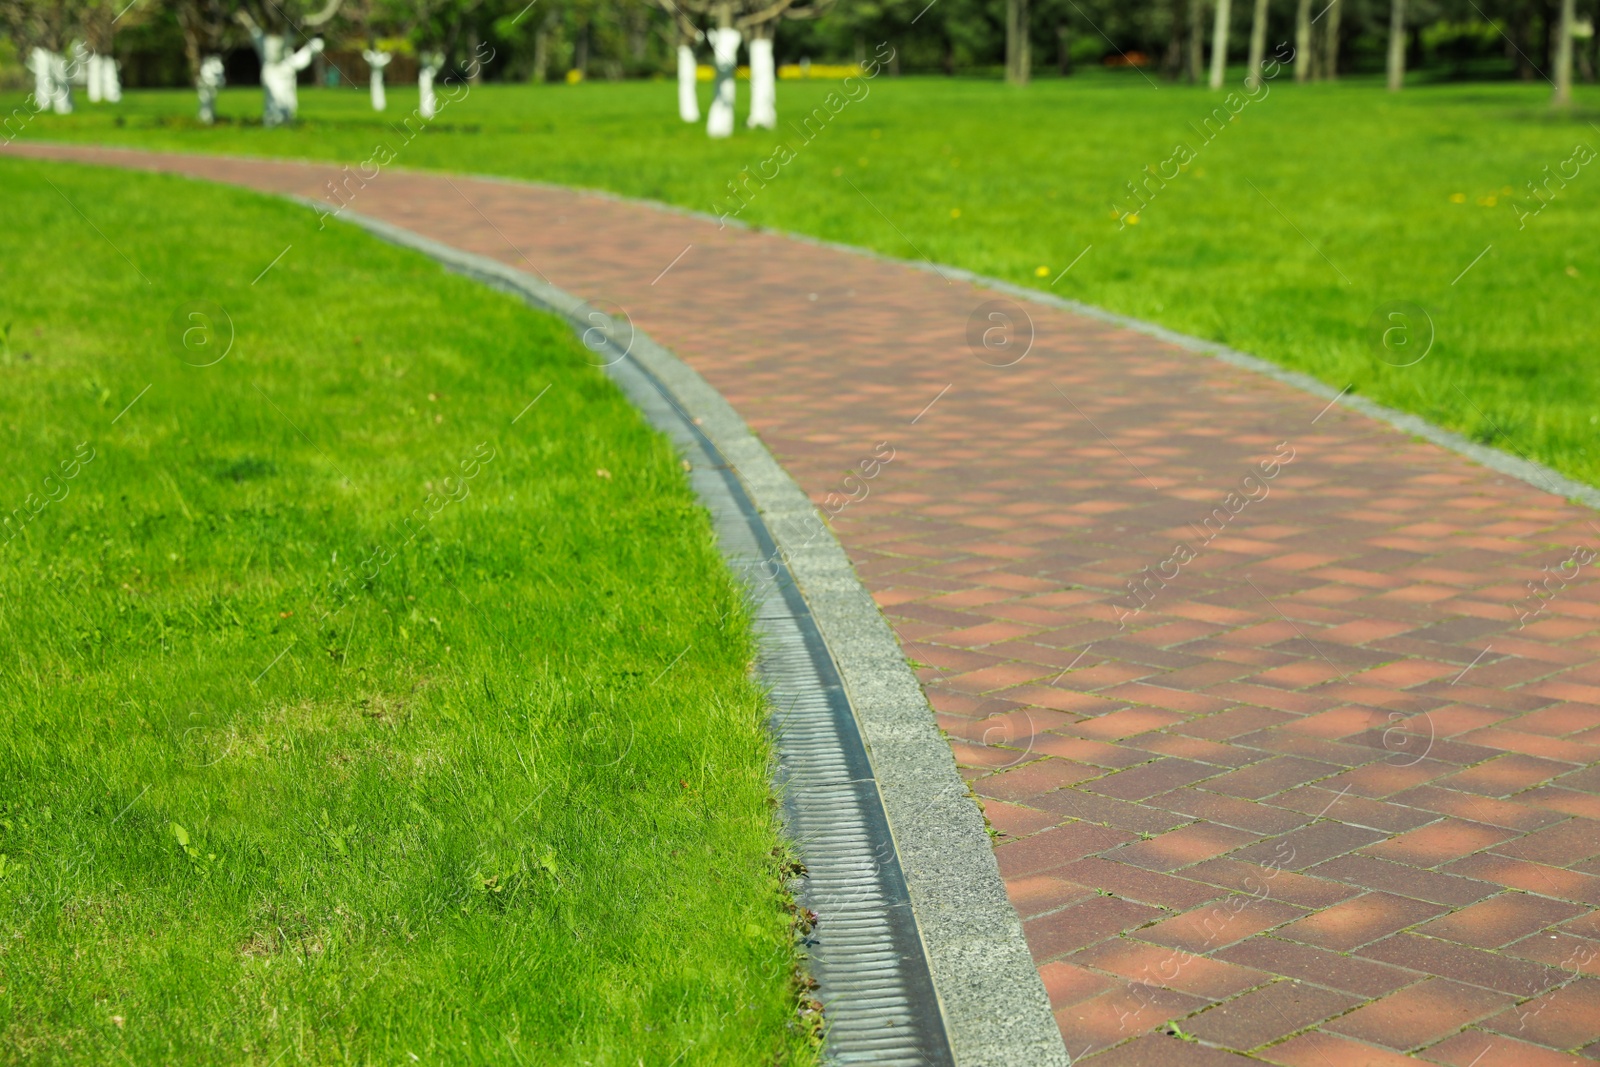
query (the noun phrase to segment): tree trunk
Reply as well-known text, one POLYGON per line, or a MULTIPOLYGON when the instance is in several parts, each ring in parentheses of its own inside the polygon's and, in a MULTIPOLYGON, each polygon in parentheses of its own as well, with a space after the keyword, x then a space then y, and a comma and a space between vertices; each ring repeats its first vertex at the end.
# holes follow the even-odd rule
POLYGON ((1187 45, 1186 80, 1192 84, 1198 83, 1203 65, 1203 34, 1204 0, 1190 0, 1187 45))
POLYGON ((718 9, 719 26, 709 34, 713 54, 715 73, 712 101, 708 112, 707 133, 711 138, 725 138, 733 134, 736 93, 735 75, 738 48, 741 38, 740 32, 732 27, 731 4, 724 2, 718 9))
POLYGON ((1555 83, 1552 103, 1554 107, 1565 108, 1571 105, 1571 97, 1573 58, 1573 26, 1575 18, 1575 0, 1561 0, 1560 13, 1556 33, 1554 65, 1555 69, 1555 83))
MULTIPOLYGON (((467 80, 469 85, 476 86, 482 83, 482 62, 469 63, 470 68, 467 72, 467 80)), ((479 56, 481 51, 481 39, 475 27, 469 32, 468 43, 469 54, 475 57, 479 56)))
POLYGON ((1340 48, 1340 28, 1342 12, 1342 0, 1331 0, 1327 8, 1324 42, 1325 48, 1320 70, 1321 76, 1328 80, 1336 80, 1338 72, 1338 59, 1340 48))
POLYGON ((386 97, 384 79, 384 71, 391 61, 391 53, 369 49, 363 52, 363 58, 369 63, 371 104, 374 110, 380 112, 386 110, 386 97))
POLYGON ((199 99, 199 121, 210 126, 215 121, 215 103, 218 92, 225 82, 223 61, 221 57, 216 55, 206 55, 199 62, 199 71, 196 81, 196 86, 199 99))
POLYGON ((1253 91, 1258 89, 1261 82, 1268 18, 1268 0, 1256 0, 1252 17, 1247 68, 1247 84, 1253 91))
POLYGON ((1013 85, 1027 85, 1031 71, 1028 0, 1007 0, 1006 11, 1006 80, 1013 85))
POLYGON ((1183 35, 1182 30, 1185 4, 1185 0, 1169 0, 1167 13, 1169 26, 1169 31, 1161 66, 1162 76, 1175 81, 1182 76, 1183 64, 1183 35))
POLYGON ((1296 15, 1295 44, 1295 64, 1294 75, 1297 83, 1303 83, 1310 80, 1314 72, 1314 56, 1312 27, 1310 7, 1312 0, 1298 0, 1296 15))
POLYGON ((49 106, 56 114, 72 113, 71 82, 67 72, 66 57, 42 47, 36 47, 31 51, 29 65, 35 75, 35 108, 38 112, 49 106))
POLYGON ((1071 29, 1069 20, 1064 19, 1057 27, 1058 45, 1058 71, 1063 76, 1070 76, 1073 72, 1071 50, 1071 29))
POLYGON ((746 123, 750 128, 776 129, 776 108, 775 104, 776 82, 773 48, 774 24, 770 23, 753 27, 748 45, 750 80, 750 113, 746 123))
POLYGON ((536 28, 534 40, 532 82, 536 84, 543 84, 548 79, 550 36, 550 28, 553 21, 553 12, 548 12, 536 28))
POLYGON ((1600 37, 1600 18, 1591 17, 1591 26, 1593 31, 1581 46, 1575 36, 1574 43, 1575 79, 1586 83, 1593 83, 1596 79, 1596 71, 1593 59, 1594 46, 1600 37))
POLYGON ((687 123, 698 123, 700 114, 697 97, 697 65, 692 46, 685 40, 680 39, 677 49, 677 72, 678 102, 680 119, 687 123))
POLYGON ((445 64, 444 52, 431 51, 419 54, 418 86, 419 90, 419 102, 418 113, 423 120, 432 120, 437 113, 437 100, 434 88, 435 77, 445 64))
POLYGON ((1212 51, 1210 68, 1209 87, 1214 90, 1220 89, 1224 81, 1226 68, 1231 0, 1216 0, 1216 4, 1212 38, 1212 51))
POLYGON ((1390 22, 1387 63, 1387 89, 1392 92, 1399 92, 1403 87, 1405 74, 1406 56, 1405 0, 1391 0, 1390 22))

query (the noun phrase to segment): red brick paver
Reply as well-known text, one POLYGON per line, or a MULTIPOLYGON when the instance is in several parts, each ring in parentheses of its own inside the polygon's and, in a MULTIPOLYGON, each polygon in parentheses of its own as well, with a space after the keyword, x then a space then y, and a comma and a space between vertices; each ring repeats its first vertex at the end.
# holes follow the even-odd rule
MULTIPOLYGON (((821 507, 897 632, 978 796, 989 799, 1000 862, 1071 1053, 1109 1064, 1240 1062, 1220 1049, 1279 1064, 1545 1064, 1600 1057, 1600 767, 1600 591, 1582 575, 1539 604, 1528 592, 1581 546, 1600 546, 1592 513, 1288 386, 1100 322, 1029 304, 1033 347, 1013 366, 967 339, 973 316, 981 333, 996 294, 931 273, 641 206, 557 189, 390 172, 359 191, 352 208, 546 277, 571 293, 613 301, 720 389, 821 507)), ((170 170, 316 197, 331 167, 51 148, 49 154, 170 170)))

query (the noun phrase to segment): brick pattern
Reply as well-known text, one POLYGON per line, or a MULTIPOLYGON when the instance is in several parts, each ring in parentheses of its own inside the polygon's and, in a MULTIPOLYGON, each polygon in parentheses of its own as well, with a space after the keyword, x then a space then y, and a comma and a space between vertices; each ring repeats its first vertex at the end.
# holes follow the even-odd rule
MULTIPOLYGON (((1576 1063, 1600 1056, 1600 592, 1582 579, 1562 589, 1522 626, 1530 583, 1600 535, 1591 513, 1284 385, 1096 321, 1030 305, 1033 347, 1016 365, 996 368, 968 343, 969 316, 996 295, 931 273, 571 191, 391 172, 358 193, 353 208, 547 277, 570 292, 614 301, 721 390, 820 505, 897 633, 999 838, 998 858, 1071 1054, 1108 1064, 1270 1062, 1279 1064, 1576 1063), (860 465, 882 441, 894 456, 869 478, 860 465)), ((51 154, 172 170, 316 197, 331 168, 38 147, 51 154)))

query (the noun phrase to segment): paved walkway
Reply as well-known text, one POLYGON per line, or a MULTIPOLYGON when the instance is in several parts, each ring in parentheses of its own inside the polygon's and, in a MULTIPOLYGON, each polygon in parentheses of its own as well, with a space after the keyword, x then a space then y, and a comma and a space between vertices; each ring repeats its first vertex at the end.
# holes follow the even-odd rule
MULTIPOLYGON (((541 275, 572 293, 611 300, 720 389, 821 507, 899 634, 997 832, 998 858, 1072 1055, 1099 1064, 1239 1064, 1225 1049, 1288 1065, 1391 1064, 1413 1056, 1445 1064, 1529 1067, 1600 1060, 1600 588, 1582 570, 1600 543, 1594 514, 1290 387, 1097 321, 1029 305, 1036 340, 1019 363, 1010 350, 969 341, 969 318, 996 295, 938 275, 636 205, 562 190, 391 172, 357 193, 351 208, 541 275), (1547 582, 1554 595, 1530 600, 1527 582, 1547 582)), ((53 155, 175 170, 264 189, 318 197, 332 168, 60 148, 53 155)))

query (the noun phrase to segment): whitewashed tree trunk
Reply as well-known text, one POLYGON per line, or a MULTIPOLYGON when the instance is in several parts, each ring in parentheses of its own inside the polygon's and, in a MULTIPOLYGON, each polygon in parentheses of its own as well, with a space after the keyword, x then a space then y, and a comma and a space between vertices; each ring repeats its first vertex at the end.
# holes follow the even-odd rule
POLYGON ((737 53, 741 38, 740 31, 730 28, 717 28, 708 34, 713 49, 715 69, 713 96, 708 114, 707 135, 714 138, 728 138, 733 133, 735 120, 734 113, 736 90, 735 82, 737 53))
POLYGON ((751 110, 747 123, 748 127, 775 129, 777 120, 776 109, 776 79, 773 48, 773 38, 757 31, 750 40, 748 46, 749 53, 751 110))
POLYGON ((121 92, 117 61, 111 56, 90 52, 85 57, 86 77, 85 81, 87 96, 90 102, 118 103, 121 98, 121 92))
POLYGON ((48 53, 51 107, 58 114, 67 114, 73 111, 71 91, 72 86, 66 57, 58 53, 48 53))
POLYGON ((83 41, 74 41, 66 52, 66 73, 71 84, 88 87, 90 78, 90 57, 94 55, 83 41))
POLYGON ((252 37, 261 60, 261 79, 264 95, 263 126, 275 126, 292 122, 297 112, 297 73, 311 64, 312 57, 323 50, 323 40, 317 37, 297 51, 289 53, 282 34, 264 34, 259 30, 252 30, 252 37))
POLYGON ((373 109, 380 112, 386 110, 386 98, 384 80, 384 71, 392 59, 391 53, 369 49, 362 53, 370 68, 370 85, 371 101, 373 109))
POLYGON ((677 67, 678 101, 680 117, 685 123, 697 123, 700 117, 697 95, 697 65, 692 47, 687 43, 677 45, 677 67))
POLYGON ((41 47, 34 47, 31 52, 27 64, 29 70, 33 72, 35 80, 35 90, 34 94, 36 110, 41 111, 51 106, 54 94, 52 74, 51 53, 41 47))
POLYGON ((102 80, 101 91, 104 101, 110 103, 116 103, 120 102, 122 95, 120 82, 119 63, 114 57, 108 55, 101 57, 101 76, 102 80))
POLYGON ((86 70, 85 86, 87 99, 91 103, 98 103, 103 100, 101 70, 102 57, 96 53, 90 52, 83 56, 83 60, 86 70))
POLYGON ((430 120, 437 114, 437 101, 434 89, 434 80, 438 72, 443 68, 445 61, 444 54, 437 52, 430 52, 421 54, 418 76, 418 83, 420 99, 418 112, 423 119, 430 120))
POLYGON ((215 122, 215 103, 219 90, 225 84, 224 63, 219 55, 207 55, 202 60, 197 81, 197 90, 199 98, 199 120, 207 126, 215 122))
POLYGON ((1230 20, 1230 0, 1216 0, 1211 62, 1208 86, 1214 90, 1221 89, 1225 77, 1230 20))

